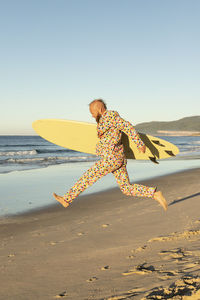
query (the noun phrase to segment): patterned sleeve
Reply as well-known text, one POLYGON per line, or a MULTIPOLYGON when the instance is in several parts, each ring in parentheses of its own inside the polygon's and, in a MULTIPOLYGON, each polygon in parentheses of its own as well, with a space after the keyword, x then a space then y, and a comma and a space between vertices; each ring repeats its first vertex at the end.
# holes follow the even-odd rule
POLYGON ((120 117, 118 113, 116 113, 114 118, 113 120, 114 124, 113 125, 126 134, 135 142, 138 148, 142 146, 144 146, 144 144, 139 135, 132 124, 130 122, 126 121, 122 118, 120 117))

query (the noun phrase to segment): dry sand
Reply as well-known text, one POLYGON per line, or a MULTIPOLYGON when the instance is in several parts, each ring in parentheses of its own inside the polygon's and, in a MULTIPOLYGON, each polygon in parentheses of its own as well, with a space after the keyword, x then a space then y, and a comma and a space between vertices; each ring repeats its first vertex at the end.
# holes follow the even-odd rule
POLYGON ((66 209, 57 204, 53 207, 0 221, 0 299, 7 300, 29 300, 64 299, 68 300, 105 299, 109 300, 130 299, 200 299, 200 179, 200 169, 195 169, 161 177, 144 182, 149 185, 157 185, 163 192, 169 204, 167 213, 152 199, 127 197, 121 193, 119 189, 114 189, 92 195, 82 196, 77 199, 66 209))

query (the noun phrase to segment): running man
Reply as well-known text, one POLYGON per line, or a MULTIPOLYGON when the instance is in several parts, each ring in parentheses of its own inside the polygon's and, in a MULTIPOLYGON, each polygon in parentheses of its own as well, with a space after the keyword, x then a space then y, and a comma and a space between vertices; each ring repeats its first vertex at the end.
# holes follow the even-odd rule
POLYGON ((149 187, 138 184, 130 184, 129 178, 126 167, 127 162, 125 157, 123 144, 121 142, 122 132, 128 135, 136 144, 139 151, 145 154, 146 147, 131 123, 122 119, 116 111, 107 110, 107 107, 105 103, 102 99, 96 99, 89 104, 89 107, 92 117, 96 119, 97 125, 97 133, 100 140, 96 147, 96 154, 101 158, 91 168, 86 171, 83 175, 69 191, 62 196, 53 193, 54 198, 61 203, 64 207, 68 207, 71 202, 82 192, 88 187, 95 183, 97 180, 111 172, 115 177, 118 184, 122 192, 126 195, 131 196, 148 197, 155 200, 167 211, 167 203, 161 191, 156 191, 156 187, 149 187))

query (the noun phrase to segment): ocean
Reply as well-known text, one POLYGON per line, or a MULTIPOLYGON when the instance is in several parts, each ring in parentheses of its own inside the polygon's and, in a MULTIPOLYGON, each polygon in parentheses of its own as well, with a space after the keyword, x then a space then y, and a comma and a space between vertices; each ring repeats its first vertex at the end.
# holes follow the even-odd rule
MULTIPOLYGON (((7 173, 15 171, 21 171, 33 169, 43 168, 52 165, 64 164, 71 163, 75 163, 88 162, 97 160, 97 157, 93 155, 78 152, 68 149, 60 147, 49 142, 45 140, 38 136, 0 136, 0 174, 7 173)), ((176 159, 196 159, 200 158, 200 136, 180 136, 176 137, 168 136, 159 137, 173 143, 179 147, 180 152, 176 159)))
POLYGON ((95 156, 70 150, 65 148, 60 147, 45 140, 38 136, 0 136, 0 174, 5 173, 16 171, 20 171, 46 167, 52 165, 62 164, 66 163, 79 162, 93 161, 97 158, 95 156))

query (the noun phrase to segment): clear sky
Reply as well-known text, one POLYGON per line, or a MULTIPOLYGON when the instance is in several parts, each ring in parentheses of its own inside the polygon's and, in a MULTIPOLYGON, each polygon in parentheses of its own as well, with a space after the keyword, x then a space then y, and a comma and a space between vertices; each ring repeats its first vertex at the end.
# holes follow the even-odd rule
POLYGON ((0 0, 0 99, 1 103, 0 134, 34 134, 31 125, 34 120, 45 118, 57 118, 93 122, 88 110, 88 103, 96 98, 103 98, 107 103, 109 109, 117 110, 121 116, 135 124, 154 120, 167 121, 174 120, 187 116, 200 115, 200 0, 192 0, 63 0, 0 0))

